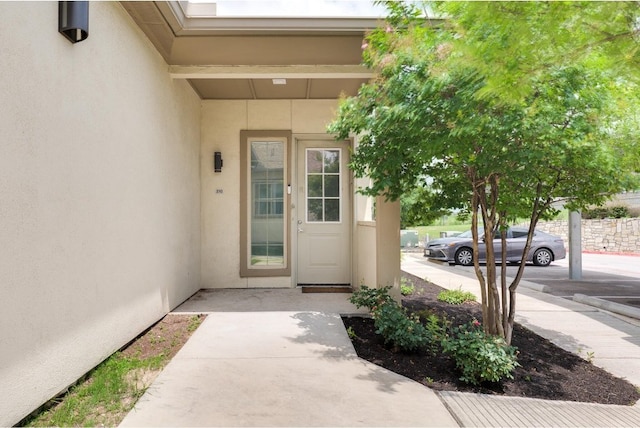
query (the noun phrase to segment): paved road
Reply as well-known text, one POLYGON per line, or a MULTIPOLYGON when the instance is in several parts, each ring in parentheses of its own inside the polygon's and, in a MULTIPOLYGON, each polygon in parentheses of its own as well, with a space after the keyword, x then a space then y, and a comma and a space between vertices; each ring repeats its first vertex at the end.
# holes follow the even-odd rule
MULTIPOLYGON (((574 294, 582 294, 634 307, 640 308, 640 256, 627 256, 596 254, 585 253, 582 260, 583 272, 581 280, 569 280, 568 259, 557 261, 546 267, 540 267, 528 264, 525 269, 523 280, 548 286, 550 294, 571 299, 574 294)), ((453 272, 466 275, 474 275, 473 267, 451 266, 440 264, 441 269, 449 269, 453 272)), ((518 266, 507 266, 507 277, 515 277, 518 266)))

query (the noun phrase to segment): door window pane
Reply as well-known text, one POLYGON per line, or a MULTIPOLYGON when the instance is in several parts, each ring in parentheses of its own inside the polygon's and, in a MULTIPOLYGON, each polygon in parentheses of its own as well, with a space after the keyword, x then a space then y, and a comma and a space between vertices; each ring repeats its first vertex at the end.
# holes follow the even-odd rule
POLYGON ((251 151, 250 190, 252 203, 251 222, 251 235, 250 266, 273 266, 280 267, 284 266, 284 223, 283 200, 285 181, 285 144, 280 141, 255 141, 250 144, 251 151))
POLYGON ((326 199, 325 202, 324 217, 326 222, 336 222, 340 221, 340 201, 337 199, 326 199))
POLYGON ((340 173, 340 150, 324 150, 324 173, 340 173))
POLYGON ((308 222, 341 222, 341 149, 307 149, 306 154, 306 187, 307 191, 306 200, 307 204, 306 211, 308 222))
POLYGON ((311 150, 307 150, 307 173, 322 173, 323 165, 323 150, 309 149, 311 150))
POLYGON ((337 175, 324 175, 324 197, 340 197, 340 177, 337 175))
POLYGON ((308 197, 323 197, 323 176, 320 174, 308 175, 308 197))
POLYGON ((322 221, 323 217, 323 206, 322 199, 309 199, 308 202, 308 222, 318 222, 322 221))

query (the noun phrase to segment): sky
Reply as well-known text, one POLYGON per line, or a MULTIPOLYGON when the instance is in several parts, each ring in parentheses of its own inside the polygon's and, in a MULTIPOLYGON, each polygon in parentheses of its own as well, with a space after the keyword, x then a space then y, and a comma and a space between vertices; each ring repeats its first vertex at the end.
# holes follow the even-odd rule
POLYGON ((384 7, 374 6, 372 0, 189 0, 193 2, 200 2, 217 3, 217 16, 224 17, 379 17, 384 16, 384 7))

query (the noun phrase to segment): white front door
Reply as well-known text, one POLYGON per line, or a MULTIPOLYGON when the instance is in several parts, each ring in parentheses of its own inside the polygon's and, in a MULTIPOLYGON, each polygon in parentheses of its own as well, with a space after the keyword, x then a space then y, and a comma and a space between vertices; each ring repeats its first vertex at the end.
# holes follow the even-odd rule
POLYGON ((348 142, 341 142, 317 140, 298 140, 297 149, 297 204, 295 224, 297 232, 297 284, 350 284, 351 270, 351 228, 350 224, 351 202, 351 192, 348 167, 348 142))

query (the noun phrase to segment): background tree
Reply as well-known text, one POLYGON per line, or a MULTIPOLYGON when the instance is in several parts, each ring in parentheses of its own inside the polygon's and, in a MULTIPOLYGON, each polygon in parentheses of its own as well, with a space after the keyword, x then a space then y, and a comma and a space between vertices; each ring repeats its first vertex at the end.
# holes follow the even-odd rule
MULTIPOLYGON (((576 20, 572 13, 583 11, 569 4, 566 10, 540 3, 484 3, 480 6, 447 3, 433 8, 447 13, 448 20, 435 22, 424 18, 416 7, 398 2, 386 2, 390 11, 388 25, 367 36, 364 63, 377 71, 377 78, 360 89, 358 96, 342 101, 336 121, 329 127, 343 139, 352 132, 361 135, 359 145, 352 157, 351 165, 357 176, 371 176, 373 184, 363 192, 372 195, 383 195, 393 200, 410 191, 419 177, 430 177, 432 190, 442 207, 467 210, 471 213, 475 272, 480 284, 484 327, 487 333, 503 336, 510 344, 515 314, 516 294, 537 221, 556 214, 553 203, 561 199, 572 209, 603 202, 608 196, 634 184, 631 169, 637 167, 638 143, 630 130, 637 130, 638 124, 623 114, 616 97, 624 88, 635 87, 632 81, 604 66, 609 64, 603 47, 563 62, 557 53, 569 48, 560 44, 563 38, 528 39, 522 67, 519 69, 519 49, 524 49, 522 41, 510 35, 517 17, 519 32, 533 36, 544 29, 543 23, 558 20, 552 29, 563 28, 562 20, 576 20), (482 235, 492 237, 497 230, 502 231, 502 261, 506 252, 505 233, 510 220, 530 217, 530 229, 518 272, 514 280, 508 285, 504 261, 499 286, 493 245, 488 245, 484 272, 478 263, 478 243, 482 235), (491 61, 503 61, 497 73, 509 81, 508 90, 495 81, 491 61), (624 137, 624 150, 615 144, 622 142, 624 137)), ((613 16, 602 11, 591 13, 587 4, 582 6, 588 16, 613 16)), ((576 38, 589 44, 588 35, 581 34, 576 38)))
POLYGON ((424 178, 419 178, 416 183, 413 189, 408 192, 403 194, 400 199, 401 205, 401 228, 405 229, 412 226, 427 225, 431 224, 445 215, 449 215, 451 211, 445 208, 439 207, 438 195, 434 192, 424 178))
MULTIPOLYGON (((458 36, 453 42, 456 46, 456 55, 449 58, 450 61, 470 65, 484 75, 487 83, 482 89, 483 93, 499 97, 508 102, 516 102, 534 91, 534 82, 546 73, 549 68, 571 64, 591 62, 591 66, 610 71, 610 76, 624 76, 625 80, 638 81, 640 66, 640 48, 637 43, 640 32, 640 3, 634 1, 620 2, 430 2, 431 8, 442 16, 450 17, 443 25, 458 36)), ((418 17, 401 2, 393 7, 395 15, 406 22, 407 16, 418 17)))

